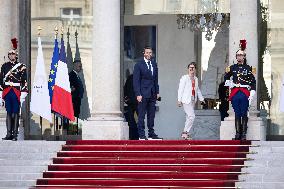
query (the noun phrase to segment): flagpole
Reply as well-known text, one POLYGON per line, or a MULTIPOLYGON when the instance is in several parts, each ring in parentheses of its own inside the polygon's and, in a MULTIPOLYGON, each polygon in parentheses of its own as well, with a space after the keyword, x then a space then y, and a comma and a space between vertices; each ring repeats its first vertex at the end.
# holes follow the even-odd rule
MULTIPOLYGON (((56 131, 58 131, 58 118, 56 114, 54 112, 54 134, 55 140, 58 140, 58 138, 56 135, 55 137, 56 131)), ((59 30, 57 26, 56 26, 54 30, 55 32, 55 39, 59 38, 58 37, 58 32, 59 30)))
MULTIPOLYGON (((41 140, 43 140, 43 127, 42 120, 42 116, 40 116, 40 121, 41 135, 41 140)), ((40 34, 42 29, 40 25, 39 24, 37 29, 38 31, 38 37, 40 37, 40 34)))
POLYGON ((61 30, 61 38, 63 38, 64 32, 64 27, 62 25, 61 30))
MULTIPOLYGON (((63 120, 64 118, 63 114, 60 118, 60 122, 59 124, 59 120, 57 120, 59 133, 60 133, 60 130, 62 134, 63 135, 63 120)), ((64 28, 65 27, 61 26, 61 39, 63 39, 64 33, 64 28)), ((62 136, 62 138, 64 137, 62 136)))
POLYGON ((56 120, 56 118, 54 113, 53 112, 54 117, 53 115, 53 121, 54 125, 53 123, 54 136, 54 141, 55 139, 55 130, 56 124, 55 126, 56 120))

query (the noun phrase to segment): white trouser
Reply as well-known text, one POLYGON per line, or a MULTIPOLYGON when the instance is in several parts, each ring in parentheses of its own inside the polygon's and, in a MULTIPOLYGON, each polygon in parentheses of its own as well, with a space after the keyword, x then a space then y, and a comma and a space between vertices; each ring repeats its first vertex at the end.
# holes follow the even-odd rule
POLYGON ((184 132, 189 132, 193 125, 193 124, 195 117, 194 108, 195 104, 193 100, 190 104, 183 104, 183 107, 186 115, 186 119, 185 123, 184 132))

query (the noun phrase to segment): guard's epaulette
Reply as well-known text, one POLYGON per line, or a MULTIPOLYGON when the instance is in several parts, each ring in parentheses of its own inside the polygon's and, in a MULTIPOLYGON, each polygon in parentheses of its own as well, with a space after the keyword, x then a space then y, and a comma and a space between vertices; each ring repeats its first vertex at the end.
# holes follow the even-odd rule
POLYGON ((252 74, 254 74, 255 76, 256 72, 256 67, 252 67, 252 74))
POLYGON ((228 73, 230 72, 230 66, 226 67, 226 68, 225 72, 228 73))

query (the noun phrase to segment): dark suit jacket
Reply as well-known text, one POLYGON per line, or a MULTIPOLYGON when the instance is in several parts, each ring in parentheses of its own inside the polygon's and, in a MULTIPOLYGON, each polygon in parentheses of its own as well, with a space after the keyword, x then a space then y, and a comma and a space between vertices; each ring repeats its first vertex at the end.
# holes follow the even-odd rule
POLYGON ((131 74, 127 79, 124 86, 124 96, 126 101, 127 99, 126 103, 128 106, 137 107, 137 102, 133 87, 133 74, 131 74))
POLYGON ((225 82, 221 82, 219 85, 218 91, 219 97, 220 100, 223 101, 228 101, 229 95, 228 96, 229 92, 229 88, 227 86, 223 86, 225 85, 225 82))
POLYGON ((72 100, 73 104, 74 112, 75 117, 78 117, 80 113, 80 111, 81 99, 83 98, 84 90, 83 85, 81 80, 74 71, 73 69, 69 74, 69 78, 71 90, 72 100), (74 92, 73 90, 72 92, 72 88, 75 88, 74 92))
POLYGON ((151 62, 153 69, 153 76, 150 69, 148 69, 146 62, 145 63, 144 58, 140 59, 135 65, 133 75, 133 83, 134 91, 136 96, 141 96, 146 98, 150 98, 151 96, 159 94, 158 75, 158 70, 156 62, 153 60, 151 60, 151 62))

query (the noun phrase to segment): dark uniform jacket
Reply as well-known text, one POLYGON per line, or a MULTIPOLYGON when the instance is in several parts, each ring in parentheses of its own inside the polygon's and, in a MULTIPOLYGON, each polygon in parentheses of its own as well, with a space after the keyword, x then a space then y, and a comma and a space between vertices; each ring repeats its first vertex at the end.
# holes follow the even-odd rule
POLYGON ((0 91, 4 91, 2 93, 2 97, 3 99, 10 90, 14 90, 15 93, 19 100, 20 102, 20 98, 21 92, 28 92, 27 83, 27 77, 26 66, 23 64, 16 61, 17 62, 11 63, 13 62, 7 62, 3 64, 1 68, 0 79, 0 91), (14 66, 16 66, 17 65, 16 69, 14 66))
POLYGON ((256 81, 252 71, 252 67, 246 64, 234 64, 232 65, 226 69, 226 73, 224 77, 224 80, 230 80, 230 79, 232 75, 233 79, 234 86, 231 90, 229 100, 239 91, 243 92, 245 95, 249 97, 250 93, 250 90, 256 90, 256 81))
POLYGON ((80 112, 81 100, 83 97, 84 92, 84 88, 82 82, 80 78, 75 72, 73 69, 69 74, 69 78, 71 90, 72 99, 74 111, 74 115, 75 117, 79 117, 80 112), (76 89, 72 91, 72 88, 74 88, 76 89))

